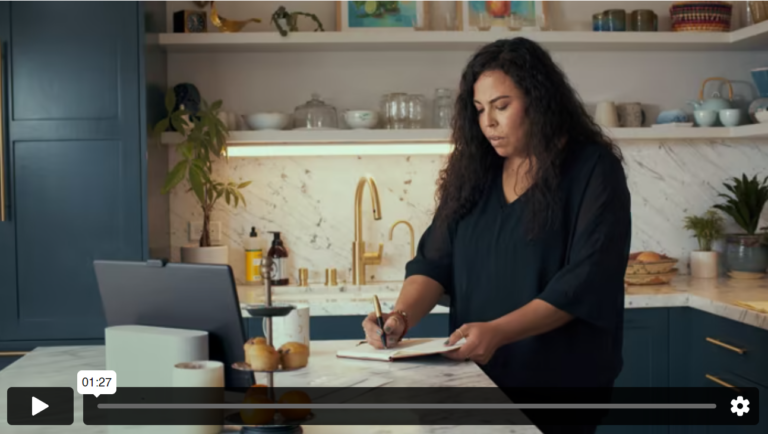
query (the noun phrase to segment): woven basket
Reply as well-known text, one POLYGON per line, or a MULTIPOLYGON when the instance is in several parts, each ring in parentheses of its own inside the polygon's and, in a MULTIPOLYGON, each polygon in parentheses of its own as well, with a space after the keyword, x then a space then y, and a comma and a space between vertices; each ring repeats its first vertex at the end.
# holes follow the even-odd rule
POLYGON ((706 32, 729 32, 731 27, 732 6, 730 2, 721 2, 714 1, 710 2, 676 2, 669 8, 672 27, 672 31, 679 32, 691 31, 706 32))

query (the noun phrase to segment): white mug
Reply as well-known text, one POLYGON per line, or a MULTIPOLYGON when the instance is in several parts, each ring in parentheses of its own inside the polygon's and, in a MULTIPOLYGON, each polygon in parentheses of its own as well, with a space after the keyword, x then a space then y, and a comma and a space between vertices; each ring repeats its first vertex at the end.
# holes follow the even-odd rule
MULTIPOLYGON (((184 388, 188 387, 199 388, 205 388, 209 390, 203 398, 220 403, 224 403, 224 365, 221 361, 202 360, 175 364, 172 375, 172 384, 174 388, 184 388)), ((166 426, 163 432, 177 434, 219 434, 224 426, 220 425, 196 425, 166 426)), ((183 397, 186 392, 182 390, 175 391, 183 397)), ((185 402, 182 398, 177 402, 185 402)))
MULTIPOLYGON (((288 342, 299 342, 309 347, 310 343, 310 318, 309 307, 297 307, 284 317, 272 317, 272 333, 273 339, 272 346, 276 349, 288 342)), ((262 322, 263 330, 266 330, 266 318, 262 322)))
POLYGON ((614 103, 609 101, 605 101, 597 104, 597 106, 594 118, 596 123, 604 127, 612 128, 619 127, 619 121, 616 107, 614 103))

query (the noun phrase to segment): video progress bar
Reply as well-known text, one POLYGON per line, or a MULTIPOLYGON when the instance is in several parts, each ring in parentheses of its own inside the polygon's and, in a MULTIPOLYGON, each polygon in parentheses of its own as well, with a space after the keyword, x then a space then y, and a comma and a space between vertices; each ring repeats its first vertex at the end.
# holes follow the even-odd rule
POLYGON ((681 403, 656 404, 652 403, 601 403, 567 404, 372 404, 279 404, 273 403, 253 404, 116 404, 97 403, 97 408, 106 410, 117 409, 144 410, 190 409, 199 410, 238 410, 261 409, 338 409, 361 410, 391 409, 456 410, 502 410, 525 409, 598 409, 602 410, 625 409, 653 410, 666 409, 707 410, 716 409, 717 405, 713 403, 695 403, 691 404, 681 403))

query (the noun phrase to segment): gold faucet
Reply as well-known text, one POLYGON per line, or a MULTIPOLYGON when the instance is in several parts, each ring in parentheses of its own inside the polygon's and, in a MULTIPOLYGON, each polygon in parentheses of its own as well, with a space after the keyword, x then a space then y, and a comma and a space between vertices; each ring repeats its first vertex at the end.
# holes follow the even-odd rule
POLYGON ((365 273, 366 265, 377 265, 381 263, 383 252, 383 243, 379 244, 378 252, 366 252, 363 238, 362 219, 362 198, 365 185, 368 184, 372 200, 374 220, 381 220, 381 214, 380 202, 376 184, 373 178, 369 176, 364 176, 359 179, 355 194, 355 238, 353 243, 352 276, 353 285, 363 285, 367 282, 365 273))
POLYGON ((404 224, 408 227, 410 234, 410 258, 413 259, 415 255, 414 248, 414 230, 412 226, 408 221, 404 220, 399 220, 394 223, 390 228, 389 239, 391 241, 393 236, 393 232, 395 228, 398 224, 404 224))

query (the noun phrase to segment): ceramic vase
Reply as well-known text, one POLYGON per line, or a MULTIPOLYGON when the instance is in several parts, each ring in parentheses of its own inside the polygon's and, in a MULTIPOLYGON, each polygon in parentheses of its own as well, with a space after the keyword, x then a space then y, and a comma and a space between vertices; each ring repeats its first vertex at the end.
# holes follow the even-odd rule
POLYGON ((732 234, 726 237, 726 265, 729 272, 748 273, 765 273, 768 266, 768 246, 763 243, 763 235, 732 234))
POLYGON ((181 247, 181 261, 184 263, 207 264, 215 264, 228 265, 228 256, 229 248, 225 245, 218 245, 207 247, 200 247, 197 245, 189 245, 181 247))
POLYGON ((718 251, 693 251, 690 255, 690 268, 692 277, 697 278, 714 278, 718 276, 718 251))

